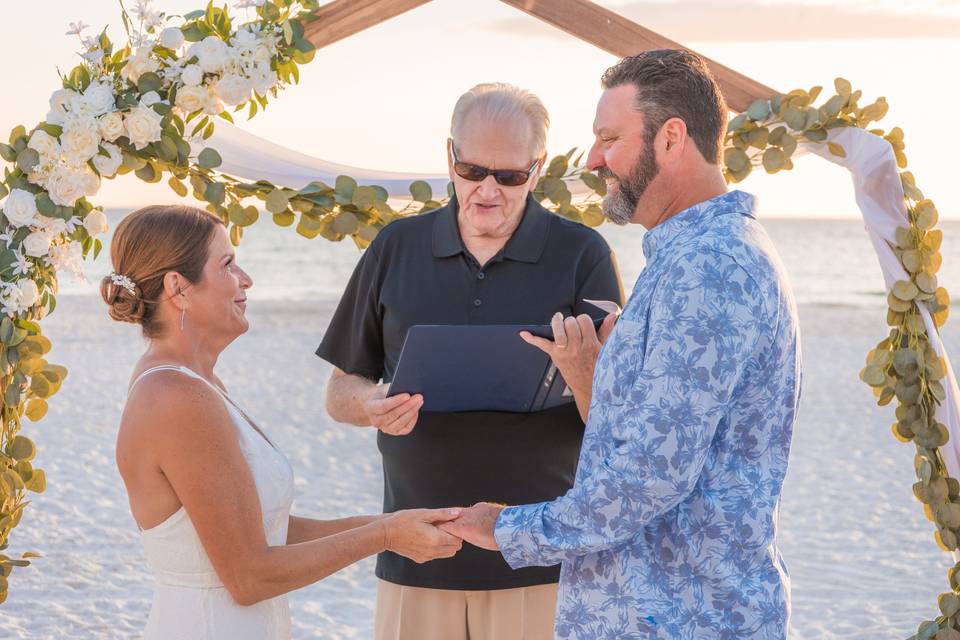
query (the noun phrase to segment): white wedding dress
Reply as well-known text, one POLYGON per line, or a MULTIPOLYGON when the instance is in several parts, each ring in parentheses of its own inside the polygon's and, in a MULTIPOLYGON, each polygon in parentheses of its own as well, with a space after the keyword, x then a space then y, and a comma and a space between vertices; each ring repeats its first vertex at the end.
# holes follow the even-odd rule
MULTIPOLYGON (((286 596, 280 596, 249 606, 238 605, 219 579, 183 506, 159 525, 140 532, 147 558, 156 578, 153 603, 143 638, 149 640, 286 640, 290 638, 290 614, 286 596)), ((147 375, 160 370, 175 370, 203 381, 220 394, 234 423, 242 452, 251 470, 261 505, 264 531, 268 545, 275 546, 286 544, 289 515, 294 493, 293 470, 287 458, 258 432, 237 406, 223 391, 188 368, 170 365, 164 365, 145 370, 134 382, 131 388, 147 375)), ((212 467, 208 473, 217 473, 212 467)))

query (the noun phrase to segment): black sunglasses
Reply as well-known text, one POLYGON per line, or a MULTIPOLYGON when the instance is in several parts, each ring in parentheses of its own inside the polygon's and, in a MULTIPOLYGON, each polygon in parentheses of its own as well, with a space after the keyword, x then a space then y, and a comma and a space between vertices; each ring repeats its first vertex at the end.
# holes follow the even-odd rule
POLYGON ((478 182, 483 180, 489 175, 493 175, 496 182, 503 186, 515 187, 524 184, 539 164, 539 160, 535 161, 527 171, 492 169, 473 164, 458 161, 455 147, 451 145, 452 156, 454 161, 454 172, 462 178, 469 181, 478 182))

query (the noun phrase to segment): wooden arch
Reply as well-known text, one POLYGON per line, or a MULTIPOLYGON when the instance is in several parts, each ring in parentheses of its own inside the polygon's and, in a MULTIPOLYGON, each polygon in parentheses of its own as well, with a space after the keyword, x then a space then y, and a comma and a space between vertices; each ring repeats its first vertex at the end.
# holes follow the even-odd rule
MULTIPOLYGON (((501 1, 614 55, 622 58, 646 50, 668 48, 691 50, 674 41, 662 36, 588 0, 501 0, 501 1)), ((318 48, 331 44, 431 1, 427 0, 335 0, 312 12, 318 19, 308 24, 305 29, 307 38, 318 48)), ((716 78, 729 107, 738 112, 745 111, 754 100, 771 98, 779 93, 775 90, 706 57, 701 55, 716 78)))

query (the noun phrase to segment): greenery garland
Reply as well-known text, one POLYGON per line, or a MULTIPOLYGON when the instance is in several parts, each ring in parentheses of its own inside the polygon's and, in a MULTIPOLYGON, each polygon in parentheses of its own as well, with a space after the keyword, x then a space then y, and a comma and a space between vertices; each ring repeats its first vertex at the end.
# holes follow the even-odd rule
MULTIPOLYGON (((208 7, 184 15, 181 26, 161 28, 173 17, 151 9, 149 0, 139 0, 132 15, 122 11, 129 43, 117 50, 104 31, 94 38, 83 38, 81 24, 73 30, 83 41, 83 62, 63 78, 63 88, 52 95, 50 114, 33 130, 15 127, 0 155, 7 162, 0 192, 6 198, 0 220, 0 287, 0 417, 0 551, 4 551, 28 504, 26 493, 45 491, 44 471, 32 465, 37 447, 21 432, 21 418, 40 421, 68 371, 43 359, 52 347, 37 323, 56 308, 57 271, 78 271, 80 260, 99 253, 102 245, 95 236, 106 231, 106 217, 86 199, 96 193, 101 179, 131 173, 148 182, 160 182, 166 172, 168 185, 182 198, 191 193, 225 221, 235 244, 260 213, 247 199, 258 198, 279 226, 295 226, 300 236, 338 241, 350 236, 361 249, 391 220, 442 206, 425 181, 410 184, 411 201, 396 211, 382 186, 360 186, 350 176, 338 176, 333 187, 317 181, 299 190, 277 187, 267 181, 245 182, 216 171, 222 160, 211 147, 193 157, 189 140, 212 136, 217 118, 233 121, 225 104, 254 118, 280 90, 299 81, 299 66, 311 61, 315 51, 303 32, 319 0, 243 0, 241 4, 256 10, 254 18, 236 26, 227 8, 208 7)), ((957 549, 960 532, 960 482, 948 476, 938 449, 948 443, 946 427, 934 420, 934 409, 944 397, 945 364, 931 346, 917 305, 926 304, 939 328, 947 318, 949 297, 935 279, 942 261, 936 208, 919 192, 911 173, 900 173, 910 224, 898 229, 896 252, 911 279, 896 283, 888 298, 890 334, 870 352, 860 378, 872 386, 881 406, 898 398, 894 436, 917 445, 915 494, 936 526, 935 540, 946 550, 957 549)), ((845 150, 827 139, 829 129, 854 126, 865 129, 887 113, 883 98, 863 108, 847 80, 836 80, 836 94, 819 107, 812 106, 820 87, 757 101, 730 122, 725 139, 724 174, 729 182, 741 182, 757 165, 772 173, 793 168, 791 157, 799 142, 826 143, 831 153, 842 156, 845 150)), ((603 221, 599 202, 606 184, 583 166, 574 149, 551 160, 532 193, 562 216, 596 227, 603 221), (568 183, 580 180, 591 195, 574 204, 568 183)), ((960 640, 960 563, 948 572, 951 590, 938 598, 942 616, 920 624, 915 639, 960 640)), ((36 553, 26 551, 18 560, 0 553, 0 604, 6 599, 11 569, 28 565, 36 553)), ((868 129, 891 143, 901 170, 906 168, 902 130, 868 129)))
MULTIPOLYGON (((891 327, 888 335, 869 352, 859 377, 872 388, 880 406, 898 399, 893 434, 900 442, 914 442, 916 449, 914 465, 918 480, 913 486, 914 496, 924 504, 924 514, 936 525, 935 540, 944 551, 957 551, 960 532, 960 482, 949 476, 938 449, 948 444, 948 428, 934 419, 935 408, 946 398, 942 381, 947 373, 946 363, 931 344, 919 307, 925 305, 938 329, 948 320, 949 293, 938 285, 936 275, 941 265, 942 231, 935 229, 939 216, 932 201, 924 198, 907 166, 902 131, 896 127, 887 132, 869 125, 885 116, 888 107, 883 97, 864 107, 857 106, 862 92, 853 90, 847 79, 835 79, 835 94, 818 107, 812 106, 822 89, 796 90, 769 100, 758 100, 729 123, 724 150, 724 174, 728 181, 739 182, 749 175, 754 166, 762 166, 770 174, 793 168, 791 157, 800 142, 827 144, 831 154, 845 157, 845 149, 828 139, 829 130, 844 127, 860 127, 888 141, 894 150, 909 216, 897 230, 895 252, 910 278, 896 283, 888 295, 887 325, 891 327)), ((921 622, 912 640, 960 640, 960 562, 949 570, 948 578, 951 590, 938 596, 939 617, 921 622)))

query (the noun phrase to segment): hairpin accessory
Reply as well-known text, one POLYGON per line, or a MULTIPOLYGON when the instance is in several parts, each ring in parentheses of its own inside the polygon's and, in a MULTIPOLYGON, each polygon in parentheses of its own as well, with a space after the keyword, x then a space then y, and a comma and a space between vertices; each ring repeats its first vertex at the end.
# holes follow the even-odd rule
POLYGON ((124 288, 130 293, 135 295, 135 283, 128 277, 114 272, 109 275, 113 284, 124 288))

